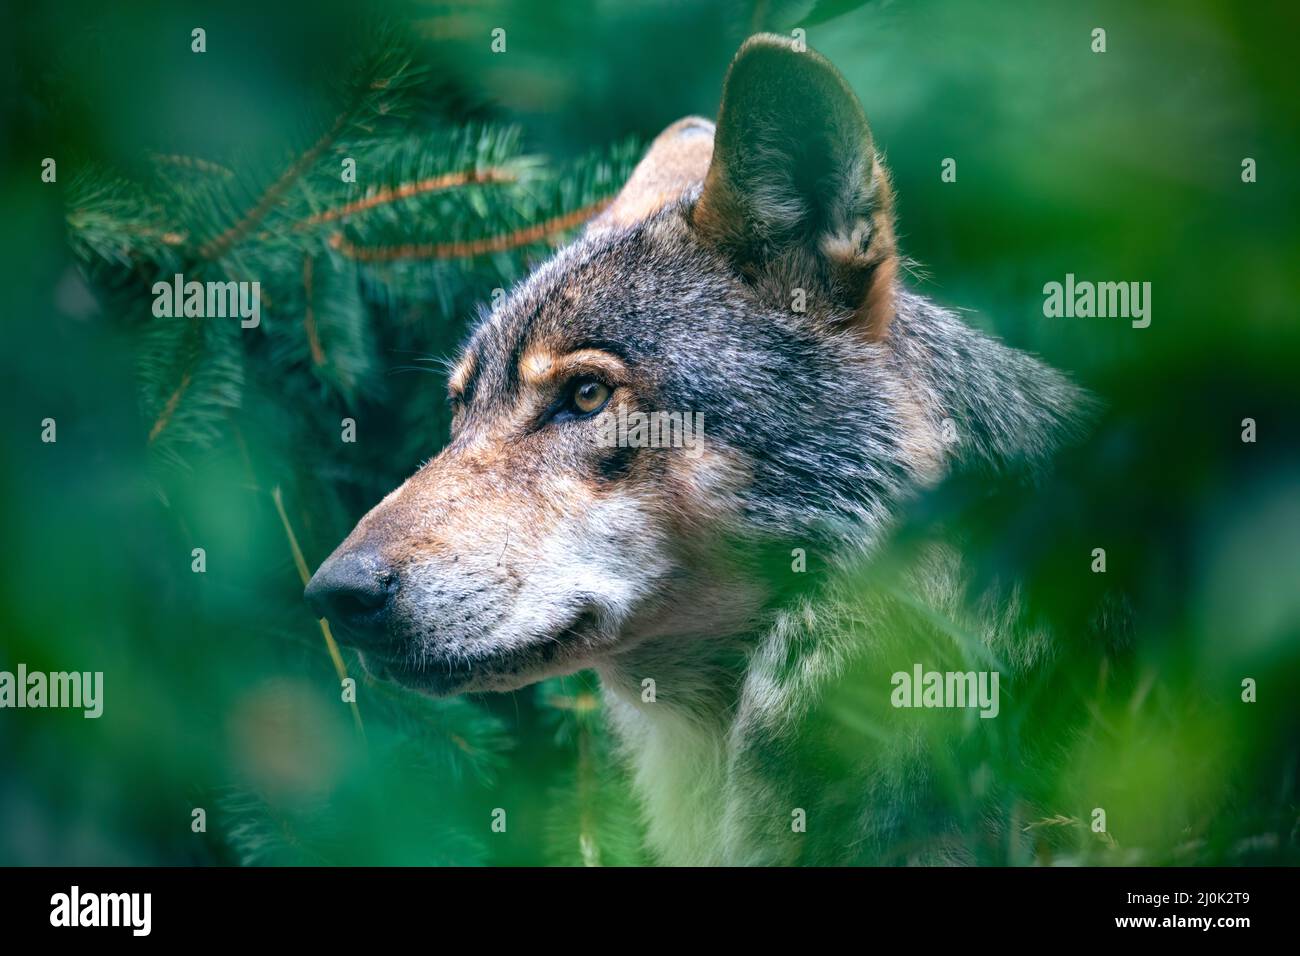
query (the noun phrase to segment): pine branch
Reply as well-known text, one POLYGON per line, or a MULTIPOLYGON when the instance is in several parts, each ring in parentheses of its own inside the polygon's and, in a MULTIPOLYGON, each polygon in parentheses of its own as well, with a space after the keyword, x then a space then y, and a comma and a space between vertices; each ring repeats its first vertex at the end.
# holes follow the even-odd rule
POLYGON ((560 784, 552 790, 552 806, 548 815, 548 855, 558 865, 635 865, 643 862, 641 830, 637 805, 620 770, 605 727, 599 699, 583 675, 546 681, 538 687, 537 695, 547 719, 553 726, 556 745, 572 755, 573 762, 560 784))
POLYGON ((265 797, 246 787, 232 787, 218 797, 216 803, 221 830, 236 853, 241 866, 278 865, 299 865, 332 866, 343 862, 335 856, 342 841, 334 817, 317 806, 299 806, 292 809, 278 806, 265 797))
POLYGON ((183 466, 178 450, 182 443, 198 448, 210 447, 226 429, 229 411, 240 405, 244 382, 244 359, 238 339, 239 323, 204 321, 192 318, 155 320, 142 323, 138 328, 136 365, 140 382, 142 413, 150 424, 147 443, 166 461, 183 466))
POLYGON ((358 397, 380 399, 385 392, 385 381, 378 373, 376 316, 363 300, 360 291, 361 280, 356 265, 329 251, 308 250, 302 253, 293 273, 284 275, 264 273, 281 305, 264 317, 263 334, 250 343, 258 348, 258 355, 291 390, 279 400, 299 405, 320 403, 320 383, 351 407, 358 397))
POLYGON ((471 258, 491 253, 511 250, 530 245, 569 231, 591 219, 610 203, 612 199, 603 199, 596 202, 537 224, 504 234, 471 241, 455 241, 440 243, 404 244, 396 246, 362 247, 351 242, 341 233, 332 234, 329 245, 347 258, 362 262, 391 262, 401 260, 439 260, 471 258))
POLYGON ((367 699, 383 717, 385 726, 395 731, 413 747, 412 759, 417 759, 437 782, 444 783, 447 776, 457 781, 469 775, 484 784, 493 783, 513 742, 498 719, 477 704, 463 697, 435 700, 413 691, 366 677, 365 682, 367 699))
POLYGON ((73 251, 83 263, 103 262, 121 267, 129 267, 142 262, 167 267, 174 259, 174 249, 185 242, 185 234, 169 226, 162 206, 137 185, 116 177, 102 170, 91 168, 78 175, 70 185, 65 218, 73 251))
POLYGON ((180 401, 189 386, 192 379, 192 370, 186 369, 177 388, 168 398, 161 412, 151 427, 148 437, 148 442, 153 443, 166 428, 180 401))
POLYGON ((313 307, 313 259, 309 256, 305 256, 303 263, 303 280, 305 300, 304 321, 304 328, 308 338, 313 363, 319 366, 325 364, 325 355, 319 339, 315 319, 313 307))
POLYGON ((262 196, 254 207, 237 222, 214 239, 204 243, 198 250, 199 257, 206 260, 218 259, 250 233, 280 201, 288 190, 334 141, 351 120, 350 114, 344 113, 337 117, 331 128, 294 162, 262 196))
POLYGON ((153 154, 152 158, 157 164, 172 166, 204 174, 214 175, 229 179, 235 175, 232 170, 220 164, 202 158, 177 154, 153 154))
POLYGON ((201 244, 196 253, 203 260, 216 260, 250 235, 273 210, 281 204, 289 192, 331 147, 350 129, 374 130, 376 120, 390 121, 401 114, 402 98, 422 71, 414 66, 412 53, 403 38, 390 30, 381 30, 374 39, 373 53, 364 57, 352 71, 352 78, 342 98, 348 105, 313 144, 296 158, 237 221, 215 237, 201 244))
POLYGON ((483 170, 474 170, 458 173, 447 173, 431 177, 418 182, 404 183, 394 188, 383 188, 374 194, 363 199, 350 202, 338 208, 317 213, 295 227, 299 229, 333 221, 393 202, 460 186, 496 183, 512 183, 517 181, 517 175, 507 169, 492 168, 483 170))

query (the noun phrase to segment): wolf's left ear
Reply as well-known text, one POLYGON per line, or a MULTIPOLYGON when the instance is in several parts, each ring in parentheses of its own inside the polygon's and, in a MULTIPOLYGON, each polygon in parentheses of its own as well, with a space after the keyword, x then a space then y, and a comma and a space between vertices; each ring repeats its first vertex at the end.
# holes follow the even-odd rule
POLYGON ((706 119, 692 116, 676 121, 657 136, 613 202, 587 226, 587 235, 627 228, 645 220, 701 183, 708 169, 713 150, 714 124, 706 119))
POLYGON ((834 66, 813 51, 799 52, 791 39, 764 33, 746 41, 732 62, 724 84, 712 160, 692 221, 699 234, 727 254, 745 274, 759 275, 770 262, 793 252, 802 257, 797 272, 813 267, 840 304, 853 310, 853 325, 871 341, 885 337, 894 313, 895 283, 898 261, 893 225, 893 197, 888 177, 877 156, 866 118, 858 99, 834 66))

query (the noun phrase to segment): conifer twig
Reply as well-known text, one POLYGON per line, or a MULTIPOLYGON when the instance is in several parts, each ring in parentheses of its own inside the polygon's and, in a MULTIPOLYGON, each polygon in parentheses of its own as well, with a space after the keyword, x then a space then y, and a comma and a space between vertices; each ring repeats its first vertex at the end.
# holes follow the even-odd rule
POLYGON ((166 401, 163 409, 153 424, 148 437, 148 442, 153 443, 168 425, 191 381, 191 372, 187 369, 183 374, 179 384, 166 401))
MULTIPOLYGON (((310 573, 283 504, 281 489, 277 485, 271 493, 288 540, 296 567, 304 588, 310 580, 310 573)), ((340 681, 348 679, 348 673, 337 644, 333 638, 327 619, 321 618, 318 622, 333 664, 340 681)), ((357 703, 354 699, 350 703, 355 725, 360 736, 365 740, 365 731, 357 703)))
POLYGON ((591 803, 593 794, 592 766, 590 730, 585 721, 579 721, 578 734, 577 777, 577 796, 579 807, 578 839, 580 856, 585 866, 601 866, 600 849, 594 834, 591 803))
POLYGON ((446 173, 420 180, 381 189, 369 196, 348 203, 336 208, 324 210, 296 224, 295 231, 323 223, 330 222, 392 202, 420 195, 466 185, 509 183, 517 182, 517 176, 508 170, 497 168, 446 173))
POLYGON ((501 235, 474 240, 439 243, 407 244, 395 246, 359 246, 352 243, 340 232, 333 234, 329 240, 330 246, 347 258, 364 262, 387 262, 410 259, 453 259, 470 258, 489 253, 504 251, 531 244, 558 233, 567 231, 583 223, 601 211, 612 199, 606 198, 534 225, 501 235))
POLYGON ((326 358, 319 337, 314 316, 313 301, 313 281, 314 263, 311 256, 307 254, 304 258, 303 271, 303 279, 305 296, 304 319, 304 326, 307 336, 313 362, 318 366, 324 365, 326 358))
POLYGON ((315 162, 347 126, 352 116, 350 111, 339 115, 329 130, 324 134, 287 169, 263 194, 255 206, 237 222, 218 236, 200 246, 198 253, 203 259, 210 260, 219 258, 255 228, 281 199, 288 190, 315 162))
POLYGON ((154 153, 153 158, 156 162, 220 176, 228 179, 234 177, 234 171, 218 163, 200 158, 178 154, 160 154, 154 153))

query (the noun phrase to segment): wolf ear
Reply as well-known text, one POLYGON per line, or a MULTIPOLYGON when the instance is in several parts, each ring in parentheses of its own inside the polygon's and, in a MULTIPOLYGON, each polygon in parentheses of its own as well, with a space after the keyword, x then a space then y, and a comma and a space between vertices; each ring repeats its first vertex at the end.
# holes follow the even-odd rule
POLYGON ((871 341, 883 339, 893 316, 898 259, 893 226, 893 197, 888 177, 877 156, 862 106, 841 75, 827 60, 812 51, 798 52, 790 38, 763 33, 747 40, 731 64, 724 84, 712 160, 692 221, 699 234, 733 260, 745 275, 759 275, 770 262, 795 250, 801 271, 812 267, 840 304, 853 310, 852 324, 871 341))
POLYGON ((702 182, 707 172, 713 151, 714 123, 699 117, 687 117, 672 124, 657 136, 612 204, 588 224, 587 235, 619 230, 643 221, 702 182))

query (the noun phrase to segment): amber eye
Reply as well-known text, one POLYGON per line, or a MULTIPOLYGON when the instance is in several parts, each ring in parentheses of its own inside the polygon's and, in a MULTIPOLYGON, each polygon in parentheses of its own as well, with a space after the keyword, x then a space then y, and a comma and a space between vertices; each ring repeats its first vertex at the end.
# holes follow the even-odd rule
POLYGON ((608 400, 612 392, 611 388, 603 382, 592 379, 582 379, 577 382, 572 393, 572 403, 575 410, 581 414, 591 414, 599 410, 608 400))

